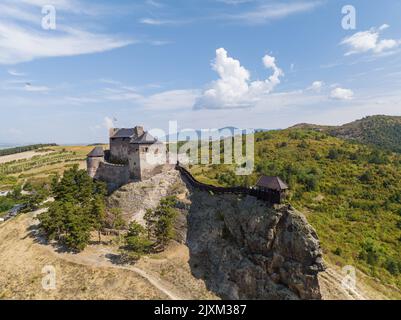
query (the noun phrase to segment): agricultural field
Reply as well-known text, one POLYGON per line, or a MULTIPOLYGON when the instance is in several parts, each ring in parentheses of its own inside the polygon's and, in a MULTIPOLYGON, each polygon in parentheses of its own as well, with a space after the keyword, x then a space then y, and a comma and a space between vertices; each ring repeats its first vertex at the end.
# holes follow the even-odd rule
POLYGON ((35 184, 45 181, 52 175, 57 173, 61 174, 66 169, 71 167, 75 164, 79 164, 81 168, 85 168, 85 160, 87 155, 93 147, 91 146, 51 146, 31 151, 13 155, 15 159, 10 159, 9 156, 0 157, 0 190, 9 190, 19 184, 22 184, 28 182, 35 184), (3 163, 2 159, 7 157, 8 161, 3 163))
POLYGON ((346 141, 321 132, 303 129, 290 129, 255 134, 255 169, 252 175, 243 177, 235 175, 233 165, 197 165, 190 168, 195 177, 203 182, 221 186, 254 185, 261 174, 279 176, 290 185, 290 191, 288 201, 296 208, 304 213, 309 221, 317 230, 327 261, 338 266, 353 265, 373 278, 401 289, 401 257, 400 253, 401 235, 401 155, 354 142, 346 141))
POLYGON ((81 168, 86 168, 86 156, 93 148, 93 146, 47 146, 33 150, 6 155, 0 157, 0 191, 15 191, 6 197, 0 197, 0 217, 4 216, 13 206, 22 202, 26 201, 25 197, 14 194, 24 191, 29 193, 44 189, 49 189, 52 177, 56 174, 62 174, 65 170, 70 168, 76 164, 81 168))

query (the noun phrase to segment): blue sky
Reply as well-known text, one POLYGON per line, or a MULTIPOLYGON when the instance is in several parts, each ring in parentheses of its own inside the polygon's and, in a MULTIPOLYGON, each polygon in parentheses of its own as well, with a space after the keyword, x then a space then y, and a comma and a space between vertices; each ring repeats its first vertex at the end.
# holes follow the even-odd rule
POLYGON ((107 127, 114 125, 120 127, 142 124, 147 128, 167 129, 169 120, 178 121, 179 128, 217 128, 227 126, 246 128, 282 128, 301 122, 325 124, 340 124, 373 114, 401 115, 401 3, 396 0, 373 1, 277 0, 143 0, 133 1, 34 0, 0 0, 0 143, 26 143, 37 142, 84 143, 107 141, 107 127), (43 30, 42 25, 42 7, 49 4, 56 9, 56 30, 43 30), (356 12, 356 30, 342 29, 343 5, 354 5, 356 12))

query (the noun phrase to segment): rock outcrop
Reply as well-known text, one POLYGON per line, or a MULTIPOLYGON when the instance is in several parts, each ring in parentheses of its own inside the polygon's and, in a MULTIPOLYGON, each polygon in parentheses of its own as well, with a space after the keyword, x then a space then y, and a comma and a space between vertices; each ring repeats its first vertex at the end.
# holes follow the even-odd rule
POLYGON ((248 196, 243 198, 233 195, 212 195, 208 193, 192 190, 190 197, 191 203, 189 207, 187 240, 190 251, 191 263, 194 275, 205 279, 209 289, 226 299, 322 299, 318 279, 318 273, 324 270, 322 255, 316 232, 307 222, 303 215, 296 211, 290 206, 283 206, 270 207, 253 197, 248 196))
POLYGON ((162 198, 180 192, 185 187, 178 172, 173 169, 167 169, 146 180, 131 183, 127 184, 115 191, 112 195, 108 197, 108 207, 116 207, 121 209, 126 220, 130 221, 134 219, 140 223, 144 223, 143 217, 147 209, 152 209, 156 207, 162 198))
POLYGON ((217 195, 191 188, 186 185, 177 170, 167 170, 147 180, 126 185, 109 197, 109 206, 121 208, 127 220, 136 220, 142 223, 146 209, 156 207, 162 198, 169 195, 175 195, 180 199, 178 208, 181 213, 176 222, 176 240, 182 243, 187 243, 190 253, 190 264, 193 275, 204 280, 210 290, 222 298, 231 299, 321 299, 318 277, 318 273, 324 270, 320 246, 316 233, 303 216, 291 207, 286 205, 272 207, 254 197, 225 194, 217 195))

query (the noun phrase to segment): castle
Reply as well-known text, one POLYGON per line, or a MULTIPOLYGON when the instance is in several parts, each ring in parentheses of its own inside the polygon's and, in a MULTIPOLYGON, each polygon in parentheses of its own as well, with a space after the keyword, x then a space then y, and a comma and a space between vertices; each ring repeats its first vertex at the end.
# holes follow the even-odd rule
POLYGON ((133 128, 114 128, 110 129, 110 150, 105 150, 100 146, 95 147, 87 156, 87 170, 89 175, 93 178, 107 183, 109 190, 115 189, 131 181, 139 181, 152 177, 166 162, 166 145, 144 130, 143 126, 137 126, 133 128))

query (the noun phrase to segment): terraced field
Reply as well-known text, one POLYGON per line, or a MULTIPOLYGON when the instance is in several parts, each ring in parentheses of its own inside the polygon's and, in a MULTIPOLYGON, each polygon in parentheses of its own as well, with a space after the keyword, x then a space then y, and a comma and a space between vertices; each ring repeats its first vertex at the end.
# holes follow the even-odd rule
POLYGON ((20 154, 16 157, 12 158, 9 156, 0 157, 0 190, 8 190, 19 184, 25 183, 28 181, 32 184, 42 183, 48 180, 54 174, 60 174, 75 164, 79 164, 81 168, 85 168, 85 162, 86 156, 93 147, 91 146, 55 146, 44 148, 31 152, 20 154))

